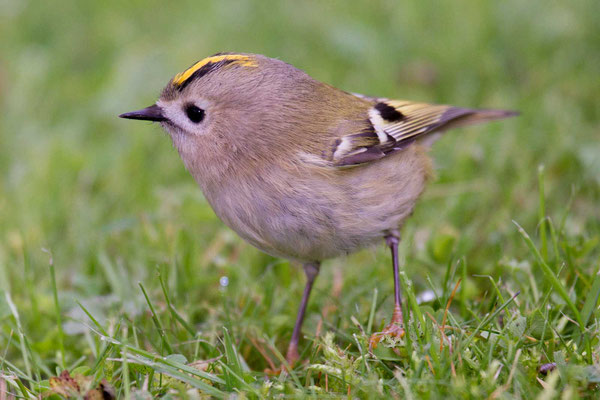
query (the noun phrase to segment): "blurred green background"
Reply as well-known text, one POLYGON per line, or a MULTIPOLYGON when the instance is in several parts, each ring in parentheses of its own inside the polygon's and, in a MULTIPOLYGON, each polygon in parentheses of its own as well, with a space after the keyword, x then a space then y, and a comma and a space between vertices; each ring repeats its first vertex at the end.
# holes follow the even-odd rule
MULTIPOLYGON (((51 1, 0 0, 0 289, 12 299, 42 372, 55 372, 58 338, 49 268, 50 251, 56 271, 58 295, 64 319, 67 363, 93 364, 90 333, 77 322, 85 318, 75 301, 85 304, 103 325, 120 320, 147 340, 146 348, 160 349, 138 282, 142 282, 159 309, 165 311, 157 270, 165 280, 172 302, 208 342, 218 336, 222 326, 230 324, 253 370, 267 366, 245 338, 265 334, 283 351, 290 335, 304 282, 302 271, 247 246, 216 218, 159 126, 117 119, 118 114, 150 105, 170 78, 196 61, 219 51, 256 52, 287 61, 318 79, 348 91, 387 97, 445 103, 461 106, 515 109, 522 113, 517 119, 447 133, 433 148, 437 176, 404 229, 402 255, 407 273, 419 292, 440 285, 447 264, 465 256, 470 274, 463 286, 469 299, 479 300, 489 288, 489 281, 472 274, 490 275, 513 291, 527 291, 527 280, 513 270, 528 253, 511 220, 517 221, 535 237, 539 222, 538 165, 545 164, 546 210, 556 225, 580 242, 600 235, 600 1, 557 2, 538 0, 478 1, 314 1, 296 2, 244 1, 51 1), (221 287, 219 278, 228 276, 229 286, 221 287)), ((380 294, 377 322, 389 316, 393 286, 387 250, 379 248, 325 263, 310 305, 305 330, 311 336, 319 323, 342 330, 351 328, 350 316, 367 319, 374 287, 380 294), (322 322, 320 312, 326 305, 331 311, 322 322)), ((5 302, 0 302, 0 352, 22 369, 22 355, 14 335, 18 331, 13 313, 5 302)), ((173 341, 184 341, 184 334, 172 329, 173 341)), ((177 350, 189 356, 192 351, 183 344, 177 350)), ((596 248, 586 260, 597 260, 596 248)))

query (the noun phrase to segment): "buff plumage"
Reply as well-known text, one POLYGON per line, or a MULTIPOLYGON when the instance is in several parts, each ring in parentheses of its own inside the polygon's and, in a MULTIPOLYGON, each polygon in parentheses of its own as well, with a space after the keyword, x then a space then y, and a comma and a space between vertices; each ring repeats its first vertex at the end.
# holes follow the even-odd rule
POLYGON ((288 351, 288 360, 293 363, 298 357, 298 342, 308 296, 321 261, 357 250, 385 239, 393 252, 396 308, 392 322, 380 335, 373 338, 374 345, 381 335, 403 335, 398 274, 397 247, 400 227, 410 214, 430 175, 431 165, 427 152, 432 134, 450 128, 507 117, 515 113, 501 110, 483 110, 362 96, 346 92, 315 80, 302 71, 281 61, 254 54, 218 54, 202 60, 175 76, 164 89, 158 103, 145 109, 121 115, 126 118, 158 121, 170 135, 186 167, 197 182, 217 215, 231 228, 251 244, 268 253, 303 263, 307 276, 307 285, 288 351))

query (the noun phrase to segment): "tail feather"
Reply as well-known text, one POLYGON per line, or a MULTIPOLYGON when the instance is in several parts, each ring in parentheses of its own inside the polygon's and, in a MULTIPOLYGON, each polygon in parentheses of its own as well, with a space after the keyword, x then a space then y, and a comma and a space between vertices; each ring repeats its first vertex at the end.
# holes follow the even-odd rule
POLYGON ((466 109, 453 107, 449 110, 445 112, 440 123, 436 130, 440 129, 444 130, 453 128, 466 126, 488 122, 511 117, 518 116, 520 113, 516 111, 493 109, 466 109), (455 116, 452 116, 454 110, 460 110, 460 112, 456 112, 455 116), (450 114, 447 119, 444 118, 446 113, 450 114))

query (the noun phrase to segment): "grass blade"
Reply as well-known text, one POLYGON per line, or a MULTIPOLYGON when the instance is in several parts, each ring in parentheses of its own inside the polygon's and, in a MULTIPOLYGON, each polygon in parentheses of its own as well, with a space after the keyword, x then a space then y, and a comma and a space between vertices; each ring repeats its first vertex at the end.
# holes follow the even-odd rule
POLYGON ((196 332, 193 328, 177 311, 171 302, 168 293, 166 286, 162 277, 162 274, 158 270, 158 276, 166 303, 167 303, 167 307, 173 318, 179 322, 186 331, 195 337, 196 336, 196 332))
POLYGON ((99 331, 105 336, 109 336, 108 334, 102 326, 92 315, 77 299, 76 302, 78 305, 90 319, 94 324, 99 331))
POLYGON ((377 303, 378 292, 377 288, 375 288, 373 293, 373 297, 367 325, 367 330, 366 332, 369 336, 372 332, 373 322, 374 320, 377 303))
POLYGON ((93 331, 100 336, 102 340, 125 349, 130 353, 145 358, 147 362, 150 362, 168 366, 200 378, 205 379, 218 384, 225 384, 224 380, 214 375, 167 358, 157 355, 122 342, 112 337, 101 335, 99 332, 93 331))
POLYGON ((5 292, 6 301, 13 316, 15 320, 17 327, 17 333, 19 337, 20 347, 21 352, 23 359, 25 367, 25 371, 28 379, 32 378, 31 366, 30 363, 29 354, 27 350, 26 340, 19 315, 16 307, 11 298, 10 294, 7 292, 5 292))
POLYGON ((490 322, 505 308, 521 293, 517 291, 514 295, 491 314, 486 317, 469 336, 465 342, 461 344, 461 348, 466 349, 472 341, 479 331, 480 331, 490 322))
POLYGON ((598 300, 600 296, 600 264, 598 270, 595 276, 592 285, 591 289, 586 296, 586 300, 582 309, 581 316, 583 324, 582 329, 586 327, 589 321, 593 311, 596 307, 598 300))
MULTIPOLYGON (((129 354, 124 351, 123 353, 123 357, 127 356, 128 358, 127 362, 146 366, 159 373, 167 375, 186 383, 212 396, 219 398, 225 397, 225 394, 217 388, 206 383, 200 379, 194 378, 184 371, 180 366, 173 366, 166 363, 163 363, 157 360, 152 360, 142 356, 129 354)), ((129 346, 125 348, 131 351, 129 346)), ((174 362, 172 364, 180 364, 174 362)))
POLYGON ((64 371, 66 365, 65 361, 64 340, 64 334, 62 325, 61 314, 60 306, 58 298, 55 271, 53 261, 53 256, 49 250, 43 249, 49 256, 49 268, 50 272, 53 295, 54 304, 56 313, 56 322, 58 330, 58 342, 59 350, 61 357, 61 367, 64 371))
POLYGON ((527 245, 540 265, 546 277, 550 282, 552 286, 559 294, 567 304, 572 311, 578 324, 579 324, 582 331, 585 328, 579 311, 571 300, 565 288, 553 271, 547 264, 530 237, 524 229, 515 221, 512 222, 518 227, 519 232, 525 241, 527 245))
POLYGON ((146 291, 141 282, 140 281, 139 285, 141 289, 152 314, 152 319, 156 328, 158 331, 162 342, 166 349, 169 354, 173 354, 173 350, 166 336, 165 331, 159 318, 148 296, 146 291))
POLYGON ((538 217, 539 223, 540 239, 542 243, 542 255, 545 261, 548 259, 548 252, 546 232, 546 221, 545 200, 544 177, 544 166, 540 165, 538 168, 538 179, 539 201, 539 209, 538 217))

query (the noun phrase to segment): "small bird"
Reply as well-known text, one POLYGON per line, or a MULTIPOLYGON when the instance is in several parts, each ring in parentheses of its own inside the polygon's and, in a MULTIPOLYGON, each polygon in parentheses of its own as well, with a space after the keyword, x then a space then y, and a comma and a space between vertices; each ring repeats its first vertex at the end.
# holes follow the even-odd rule
POLYGON ((197 62, 173 78, 163 90, 157 102, 149 107, 120 115, 124 118, 159 122, 170 136, 186 167, 201 188, 207 200, 221 220, 248 242, 266 253, 302 263, 306 277, 306 284, 286 356, 290 365, 299 359, 298 346, 309 295, 323 260, 351 253, 384 240, 392 254, 395 305, 390 324, 370 338, 373 345, 385 335, 400 337, 404 336, 398 256, 399 230, 412 210, 433 170, 427 152, 436 134, 450 128, 499 119, 516 115, 513 111, 465 108, 373 97, 346 92, 312 78, 304 72, 282 61, 257 54, 219 53, 197 62))

